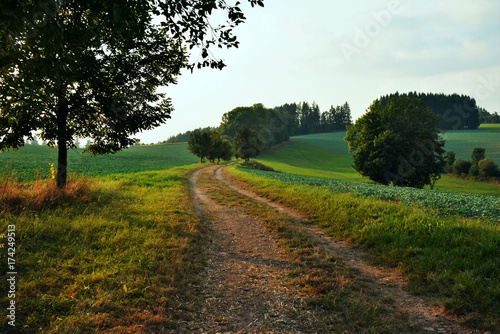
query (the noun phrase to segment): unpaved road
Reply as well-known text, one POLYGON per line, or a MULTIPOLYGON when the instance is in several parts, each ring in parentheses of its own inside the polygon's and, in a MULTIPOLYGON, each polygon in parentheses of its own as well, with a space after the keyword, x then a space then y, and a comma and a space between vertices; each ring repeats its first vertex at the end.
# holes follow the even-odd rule
POLYGON ((190 178, 193 203, 198 213, 209 227, 207 246, 208 265, 198 286, 192 287, 199 298, 193 318, 180 325, 175 332, 196 333, 331 333, 338 332, 332 324, 325 323, 318 314, 305 301, 299 290, 284 283, 284 279, 293 265, 269 231, 264 228, 262 222, 248 214, 238 201, 222 203, 213 199, 217 196, 217 186, 228 188, 246 199, 270 206, 288 217, 316 239, 319 245, 356 271, 365 289, 390 304, 389 309, 394 309, 394 313, 387 314, 387 317, 405 315, 400 319, 396 319, 395 323, 409 323, 413 333, 473 333, 459 325, 457 321, 441 309, 429 306, 421 299, 412 295, 405 290, 405 280, 394 271, 377 269, 362 260, 367 256, 362 250, 350 246, 344 242, 331 239, 314 226, 301 224, 306 219, 291 210, 242 188, 219 166, 211 166, 196 171, 190 178))

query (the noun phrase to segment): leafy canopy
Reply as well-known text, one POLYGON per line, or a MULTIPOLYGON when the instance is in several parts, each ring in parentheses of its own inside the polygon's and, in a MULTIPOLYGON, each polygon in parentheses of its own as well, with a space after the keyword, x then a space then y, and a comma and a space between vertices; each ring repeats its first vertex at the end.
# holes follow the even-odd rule
POLYGON ((217 131, 208 129, 209 130, 195 130, 191 132, 189 141, 188 142, 188 150, 193 154, 199 157, 202 164, 205 158, 214 163, 216 159, 218 164, 221 159, 227 161, 231 160, 233 153, 233 148, 231 144, 228 140, 222 138, 220 134, 217 131))
POLYGON ((236 152, 236 156, 245 159, 245 161, 249 161, 250 158, 255 158, 261 153, 262 143, 258 135, 257 131, 253 130, 246 126, 242 126, 241 128, 237 130, 234 140, 234 145, 236 152))
POLYGON ((356 121, 354 125, 348 127, 345 139, 349 144, 349 150, 354 153, 354 161, 353 168, 361 174, 379 183, 421 188, 427 184, 433 185, 439 178, 444 166, 444 142, 440 136, 441 131, 438 126, 441 118, 434 114, 421 100, 404 97, 390 100, 386 107, 381 107, 380 101, 376 100, 369 108, 367 113, 356 121))
MULTIPOLYGON (((231 30, 245 19, 239 2, 231 6, 223 0, 176 0, 172 1, 144 0, 140 1, 120 0, 111 1, 93 0, 68 1, 52 0, 7 0, 0 3, 0 150, 24 146, 25 138, 32 139, 35 131, 50 146, 59 146, 58 171, 58 185, 64 186, 66 178, 67 147, 74 147, 76 137, 92 137, 92 143, 85 149, 93 154, 114 153, 134 143, 133 135, 141 131, 151 129, 165 122, 173 109, 170 99, 158 91, 159 87, 174 84, 182 68, 202 67, 223 68, 226 64, 210 55, 209 47, 238 47, 238 42, 231 30), (209 21, 210 16, 217 8, 227 13, 227 23, 213 28, 209 21), (201 62, 189 64, 187 49, 200 48, 201 62)), ((249 0, 250 4, 264 6, 261 0, 249 0)))

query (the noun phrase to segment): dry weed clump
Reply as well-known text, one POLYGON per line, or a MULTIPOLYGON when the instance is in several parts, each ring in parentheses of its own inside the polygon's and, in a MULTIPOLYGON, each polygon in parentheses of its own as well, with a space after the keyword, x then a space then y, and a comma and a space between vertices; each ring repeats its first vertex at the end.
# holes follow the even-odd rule
POLYGON ((53 179, 42 179, 29 183, 23 183, 7 178, 0 181, 0 215, 10 214, 19 214, 23 212, 38 212, 70 202, 88 202, 94 185, 92 180, 88 178, 70 178, 70 179, 65 189, 59 189, 53 179))

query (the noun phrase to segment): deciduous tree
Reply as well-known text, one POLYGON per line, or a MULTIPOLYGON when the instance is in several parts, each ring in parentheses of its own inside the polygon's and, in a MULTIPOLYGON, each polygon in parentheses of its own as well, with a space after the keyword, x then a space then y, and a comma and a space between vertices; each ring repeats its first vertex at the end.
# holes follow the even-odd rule
POLYGON ((237 132, 235 136, 234 142, 234 146, 238 157, 245 159, 245 161, 249 161, 249 159, 257 157, 260 154, 262 145, 257 132, 243 125, 237 132))
MULTIPOLYGON (((92 154, 114 153, 134 143, 133 135, 143 130, 151 129, 165 122, 173 109, 170 99, 157 91, 158 87, 174 84, 182 68, 208 67, 221 69, 225 66, 224 62, 213 57, 209 51, 211 47, 238 47, 238 41, 231 31, 246 19, 237 1, 233 6, 222 0, 144 0, 140 1, 118 0, 111 1, 93 0, 66 1, 54 0, 8 0, 0 2, 0 150, 23 147, 25 138, 32 139, 35 132, 51 146, 58 146, 57 184, 60 188, 66 185, 67 149, 75 146, 75 137, 91 138, 93 143, 85 149, 92 154), (210 14, 219 9, 227 14, 227 23, 213 28, 209 21, 210 14), (202 61, 188 64, 188 50, 199 47, 202 61)), ((250 4, 263 6, 263 0, 249 0, 250 4)))
POLYGON ((376 100, 369 108, 367 113, 356 121, 353 126, 348 127, 346 138, 349 144, 349 150, 354 153, 354 169, 363 175, 379 183, 422 188, 426 184, 432 184, 438 179, 444 168, 444 142, 440 136, 441 131, 438 126, 441 118, 434 114, 421 100, 408 98, 396 98, 389 101, 387 107, 381 107, 380 101, 376 100))

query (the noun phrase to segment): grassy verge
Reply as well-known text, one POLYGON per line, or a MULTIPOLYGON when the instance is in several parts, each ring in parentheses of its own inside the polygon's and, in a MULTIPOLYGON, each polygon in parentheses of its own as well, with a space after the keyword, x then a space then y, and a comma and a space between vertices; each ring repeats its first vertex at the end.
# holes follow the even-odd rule
POLYGON ((333 237, 346 239, 371 249, 381 263, 400 267, 400 270, 408 276, 412 290, 435 298, 438 302, 454 312, 469 326, 487 330, 492 330, 500 326, 500 283, 499 268, 500 226, 496 224, 488 224, 477 220, 454 217, 443 218, 434 216, 420 209, 378 199, 360 198, 347 193, 339 194, 317 187, 294 185, 249 174, 234 167, 230 167, 230 172, 245 181, 260 194, 283 203, 311 216, 315 222, 333 237))
MULTIPOLYGON (((187 166, 164 171, 111 176, 96 181, 85 200, 77 198, 63 202, 50 208, 21 212, 4 212, 0 218, 0 232, 5 233, 8 225, 15 225, 16 235, 16 327, 14 332, 3 316, 0 325, 0 332, 45 333, 93 333, 97 332, 144 333, 154 332, 162 328, 174 328, 179 315, 169 308, 176 308, 172 296, 183 292, 182 288, 196 273, 203 261, 199 222, 192 210, 185 175, 196 166, 187 166)), ((2 285, 0 304, 4 313, 8 302, 7 293, 2 285)), ((2 273, 7 272, 5 265, 6 249, 2 249, 2 273)))

